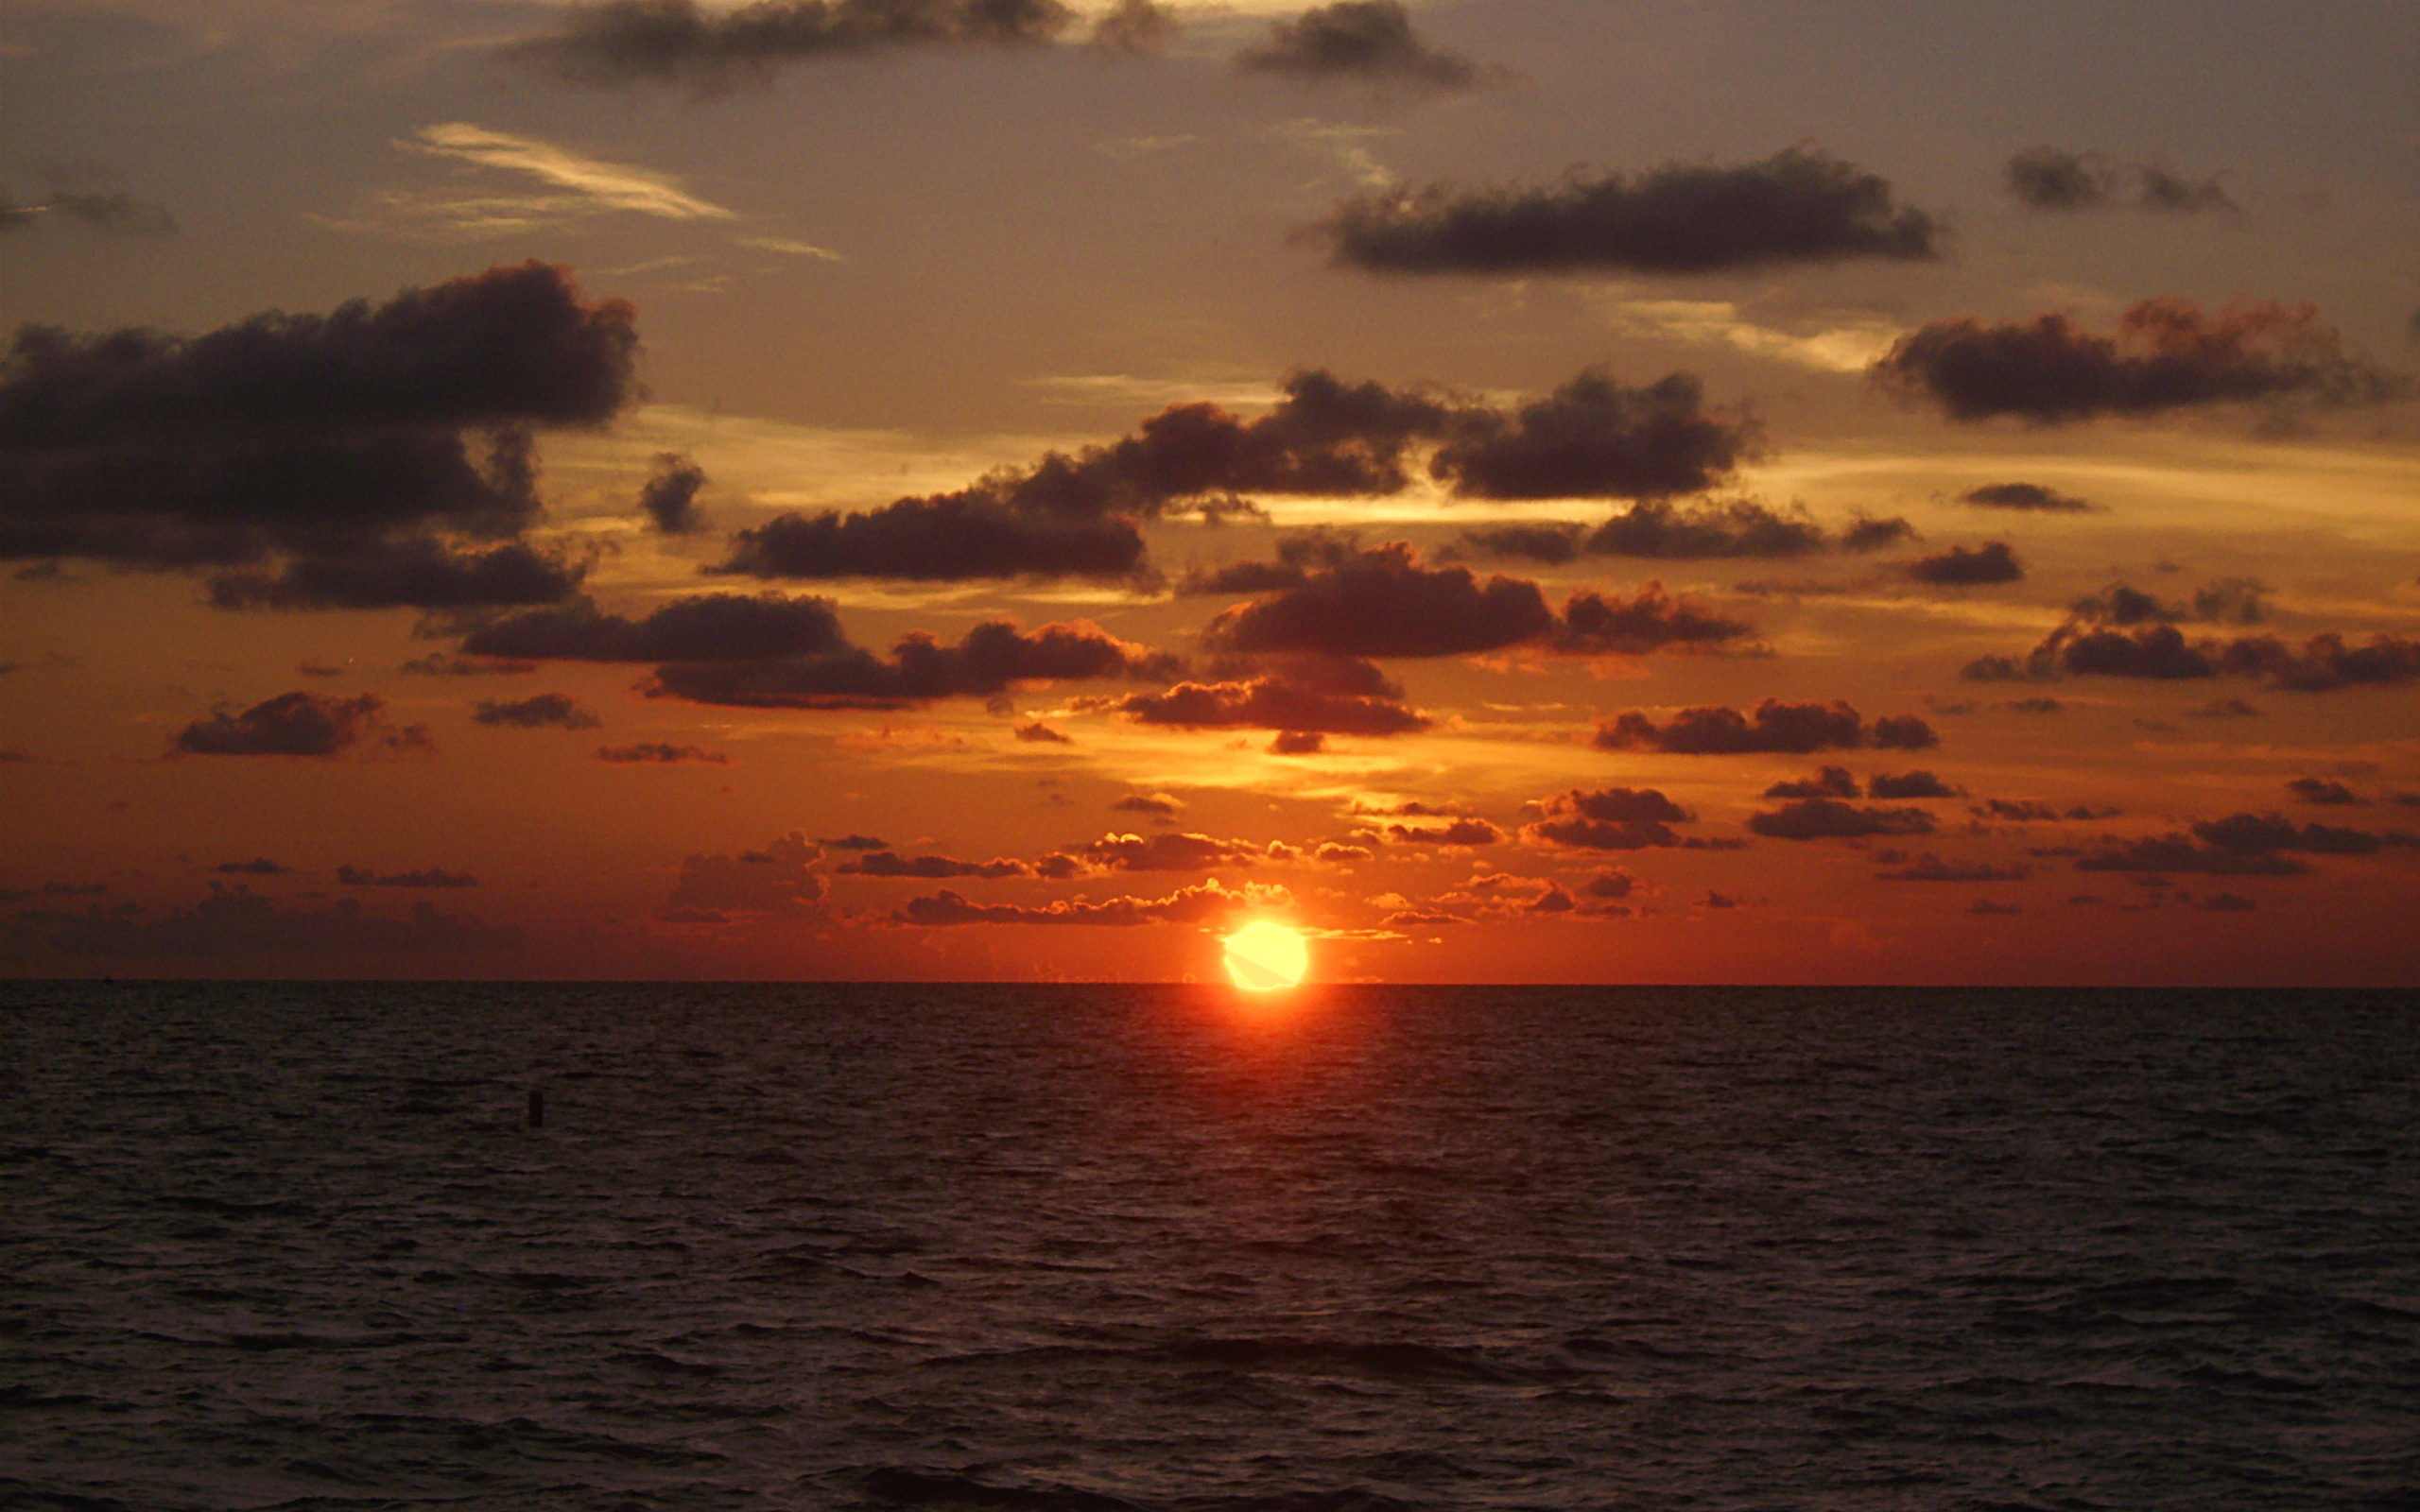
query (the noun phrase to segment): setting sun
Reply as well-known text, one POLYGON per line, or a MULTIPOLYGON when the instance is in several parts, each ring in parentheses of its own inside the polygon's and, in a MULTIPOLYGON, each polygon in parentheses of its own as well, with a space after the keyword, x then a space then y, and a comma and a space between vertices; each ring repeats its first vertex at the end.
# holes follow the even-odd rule
POLYGON ((1301 935, 1290 929, 1264 920, 1252 923, 1225 939, 1225 964, 1236 985, 1249 990, 1265 991, 1293 987, 1301 981, 1308 967, 1307 950, 1301 935))

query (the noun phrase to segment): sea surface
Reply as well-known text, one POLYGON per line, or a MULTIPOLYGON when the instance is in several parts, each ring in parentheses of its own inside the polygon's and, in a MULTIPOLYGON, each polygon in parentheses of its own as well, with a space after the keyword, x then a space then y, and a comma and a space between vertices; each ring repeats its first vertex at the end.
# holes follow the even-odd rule
POLYGON ((1362 1512, 1470 1508, 2411 1508, 2420 1505, 2420 996, 2330 993, 1355 988, 1259 1004, 1196 988, 0 984, 0 1503, 14 1508, 980 1509, 984 1512, 1362 1512))

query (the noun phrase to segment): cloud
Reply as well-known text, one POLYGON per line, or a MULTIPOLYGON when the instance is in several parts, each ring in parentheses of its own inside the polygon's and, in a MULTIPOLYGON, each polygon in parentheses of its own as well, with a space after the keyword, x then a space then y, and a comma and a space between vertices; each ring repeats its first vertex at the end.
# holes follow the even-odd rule
POLYGON ((1167 794, 1131 794, 1122 797, 1111 805, 1112 811, 1139 813, 1161 818, 1172 818, 1187 806, 1181 800, 1167 794))
MULTIPOLYGON (((759 0, 732 10, 710 10, 691 0, 607 0, 570 9, 556 28, 506 44, 507 58, 567 82, 601 86, 647 84, 684 85, 702 94, 722 92, 738 83, 766 83, 782 66, 867 53, 946 47, 1011 48, 1047 45, 1066 27, 1074 13, 1055 0, 759 0)), ((1135 34, 1137 24, 1130 21, 1114 35, 1135 34)))
POLYGON ((1507 836, 1495 824, 1481 818, 1461 817, 1442 826, 1421 826, 1393 823, 1385 827, 1386 837, 1396 844, 1461 847, 1481 847, 1502 843, 1507 836))
POLYGON ((1846 799, 1859 797, 1859 785, 1855 776, 1842 766, 1824 765, 1812 778, 1780 782, 1767 788, 1762 796, 1771 799, 1796 799, 1824 797, 1846 799))
POLYGON ((1903 336, 1869 373, 1887 388, 1936 403, 1951 420, 1973 422, 2007 415, 2047 425, 2114 416, 2144 416, 2221 403, 2295 399, 2327 404, 2379 403, 2409 391, 2410 382, 2343 353, 2337 332, 2320 322, 2316 307, 2241 299, 2208 316, 2189 299, 2167 295, 2139 301, 2121 315, 2115 337, 2091 333, 2062 313, 1989 325, 1967 317, 1935 321, 1903 336))
POLYGON ((1758 163, 1736 166, 1669 163, 1636 176, 1571 177, 1555 188, 1444 188, 1370 194, 1347 200, 1317 231, 1331 243, 1338 263, 1374 272, 1502 274, 1612 270, 1662 274, 1720 272, 1871 257, 1903 261, 1937 258, 1945 236, 1938 221, 1921 210, 1896 205, 1889 182, 1819 150, 1791 148, 1758 163))
POLYGON ((2120 811, 2114 809, 2098 809, 2082 805, 2072 806, 2063 811, 2053 805, 2040 800, 1990 799, 1972 811, 1979 816, 2020 822, 2088 820, 2114 816, 2120 811))
POLYGON ((337 880, 345 885, 419 888, 467 888, 478 885, 475 877, 468 873, 449 872, 436 867, 395 873, 379 873, 372 869, 348 866, 339 866, 337 872, 337 880))
POLYGON ((2420 837, 2399 830, 2377 833, 2309 823, 2298 827, 2274 812, 2264 816, 2242 813, 2191 826, 2192 833, 2199 839, 2228 851, 2249 853, 2301 852, 2338 855, 2368 855, 2384 849, 2420 847, 2420 837))
MULTIPOLYGON (((952 493, 907 497, 870 511, 785 515, 734 535, 729 559, 709 570, 766 578, 964 580, 1023 576, 1147 577, 1142 523, 1179 513, 1213 519, 1254 510, 1250 494, 1389 497, 1410 487, 1424 448, 1427 473, 1461 498, 1636 497, 1703 488, 1728 474, 1756 445, 1753 421, 1704 407, 1697 380, 1680 373, 1643 387, 1629 387, 1592 369, 1546 398, 1507 412, 1418 388, 1346 383, 1321 369, 1293 372, 1270 413, 1248 421, 1210 402, 1170 405, 1118 441, 1048 454, 1028 468, 1001 470, 952 493)), ((1194 575, 1185 592, 1254 591, 1278 577, 1238 578, 1239 568, 1194 575)))
POLYGON ((735 213, 687 194, 668 176, 637 166, 600 162, 541 140, 490 130, 466 122, 424 126, 402 147, 478 166, 526 175, 564 193, 581 209, 626 212, 679 220, 732 220, 735 213))
POLYGON ((677 883, 663 910, 700 914, 789 914, 803 911, 824 897, 828 883, 813 867, 823 851, 796 831, 771 841, 761 850, 744 850, 736 857, 717 853, 689 855, 683 860, 677 883))
MULTIPOLYGON (((2140 624, 2130 629, 2097 627, 2082 615, 2062 625, 2022 659, 1991 654, 1965 664, 1960 676, 1974 681, 2047 680, 2067 676, 2100 676, 2151 680, 2190 680, 2222 676, 2261 678, 2278 689, 2317 693, 2358 687, 2402 685, 2420 679, 2420 643, 2379 632, 2358 645, 2332 631, 2311 637, 2298 649, 2271 635, 2189 641, 2173 624, 2140 624)), ((2207 715, 2256 713, 2240 700, 2225 700, 2200 711, 2207 715)), ((2126 602, 2114 610, 2121 615, 2140 612, 2139 606, 2126 602)))
POLYGON ((17 205, 5 188, 0 188, 0 234, 34 230, 45 219, 70 222, 89 231, 145 238, 174 234, 180 227, 164 205, 135 198, 119 186, 113 174, 94 164, 54 163, 42 165, 40 175, 46 186, 40 204, 17 205))
POLYGON ((1642 498, 1702 490, 1732 473, 1741 460, 1758 455, 1760 429, 1750 417, 1704 408, 1702 384, 1692 375, 1676 372, 1646 387, 1625 386, 1600 369, 1587 369, 1546 398, 1520 404, 1511 415, 1488 409, 1465 409, 1431 460, 1431 473, 1464 497, 1509 500, 1617 496, 1642 498))
POLYGON ((423 725, 390 728, 384 717, 385 700, 370 693, 344 700, 296 690, 239 711, 221 705, 207 718, 191 721, 171 741, 171 752, 200 755, 329 757, 338 755, 375 734, 391 749, 424 748, 427 742, 423 725))
POLYGON ((1221 840, 1205 834, 1161 832, 1148 837, 1112 833, 1073 850, 1074 856, 1100 869, 1138 871, 1177 870, 1205 870, 1219 865, 1248 866, 1266 853, 1264 849, 1240 840, 1221 840))
POLYGON ((1768 697, 1747 717, 1728 707, 1701 706, 1683 709, 1659 727, 1641 711, 1631 711, 1599 725, 1592 743, 1600 748, 1654 750, 1679 754, 1797 753, 1871 746, 1887 748, 1920 749, 1939 744, 1937 735, 1924 720, 1914 715, 1887 716, 1867 727, 1854 708, 1837 699, 1828 704, 1787 703, 1768 697))
POLYGON ((550 727, 574 730, 596 728, 602 723, 596 714, 578 706, 567 695, 543 694, 516 701, 478 700, 472 716, 475 724, 501 728, 534 729, 550 727))
POLYGON ((1263 565, 1257 575, 1229 567, 1218 576, 1227 582, 1264 581, 1276 589, 1270 596, 1229 609, 1214 618, 1202 632, 1203 644, 1215 650, 1247 653, 1300 653, 1344 658, 1407 658, 1461 655, 1525 644, 1573 655, 1644 654, 1659 650, 1720 647, 1754 634, 1754 626, 1721 616, 1694 602, 1672 599, 1652 581, 1630 601, 1584 590, 1574 593, 1558 617, 1534 582, 1496 575, 1483 582, 1463 566, 1424 567, 1410 547, 1399 541, 1346 554, 1322 540, 1323 565, 1305 566, 1300 559, 1263 565))
POLYGON ((1403 691, 1368 662, 1313 658, 1281 658, 1248 673, 1213 681, 1182 681, 1159 694, 1129 696, 1115 707, 1141 724, 1192 729, 1262 729, 1303 735, 1324 733, 1378 736, 1415 732, 1431 727, 1433 720, 1402 703, 1403 691))
POLYGON ((1828 549, 1871 551, 1914 537, 1914 529, 1905 519, 1855 515, 1837 537, 1828 533, 1802 506, 1778 511, 1755 499, 1742 498, 1681 506, 1667 500, 1644 500, 1610 517, 1592 532, 1578 524, 1528 523, 1464 531, 1462 543, 1484 554, 1561 564, 1585 555, 1669 559, 1746 558, 1791 558, 1828 549))
POLYGON ((229 572, 215 597, 223 606, 451 608, 562 596, 585 569, 518 540, 540 517, 532 430, 602 425, 634 397, 634 311, 621 301, 584 301, 566 270, 532 261, 401 294, 380 307, 356 301, 324 316, 268 314, 188 340, 133 329, 83 337, 50 327, 23 327, 0 368, 0 558, 82 557, 145 569, 212 568, 229 572))
POLYGON ((852 650, 830 599, 767 593, 755 595, 721 593, 690 596, 666 602, 638 620, 599 611, 591 601, 525 611, 475 627, 463 640, 461 649, 470 654, 527 660, 643 662, 740 661, 841 654, 852 650))
POLYGON ((881 850, 892 849, 888 842, 880 838, 857 833, 853 833, 838 837, 818 837, 816 843, 829 849, 854 850, 881 850))
POLYGON ((2090 512, 2100 507, 2083 499, 2063 493, 2045 486, 2021 481, 1979 486, 1958 495, 1959 502, 1980 507, 2038 512, 2090 512))
POLYGON ((1685 843, 1668 825, 1694 821, 1695 816, 1654 789, 1616 788, 1589 791, 1575 788, 1538 801, 1541 819, 1523 827, 1520 837, 1530 845, 1600 850, 1615 850, 1678 847, 1685 843))
POLYGON ((869 852, 835 868, 836 873, 886 878, 909 878, 932 880, 970 876, 991 879, 1013 876, 1031 876, 1034 869, 1028 863, 1010 858, 998 858, 983 863, 961 861, 940 855, 925 855, 908 859, 884 849, 869 852))
POLYGON ((285 909, 269 899, 215 886, 209 895, 190 908, 147 919, 95 909, 47 938, 53 948, 74 954, 140 958, 215 957, 278 954, 374 954, 502 950, 520 944, 521 932, 509 926, 490 927, 473 914, 446 914, 421 901, 401 919, 367 914, 351 899, 320 910, 285 909))
POLYGON ((267 858, 256 858, 251 861, 220 863, 214 868, 220 873, 268 876, 292 874, 295 868, 286 867, 267 858))
POLYGON ((1974 586, 1996 585, 2021 580, 2025 576, 2024 568, 2007 542, 1990 541, 1974 550, 1955 545, 1945 552, 1907 562, 1903 570, 1912 580, 1935 586, 1974 586))
POLYGON ((704 518, 695 500, 707 480, 704 472, 682 453, 668 452, 656 455, 653 464, 654 471, 639 493, 639 507, 656 533, 674 536, 696 534, 707 528, 704 518))
POLYGON ((2076 869, 2086 871, 2287 876, 2303 874, 2309 868, 2302 863, 2273 852, 2243 851, 2198 845, 2185 836, 2174 833, 2122 842, 2105 836, 2097 849, 2074 861, 2076 869))
POLYGON ((1009 904, 977 904, 946 888, 930 897, 914 899, 891 916, 895 923, 936 927, 979 924, 1064 924, 1129 927, 1152 923, 1210 924, 1222 922, 1242 913, 1289 908, 1293 898, 1284 886, 1251 885, 1232 890, 1214 878, 1155 899, 1123 896, 1094 902, 1082 897, 1057 901, 1042 907, 1009 904))
POLYGON ((1327 750, 1325 735, 1320 732, 1288 730, 1277 733, 1266 748, 1270 755, 1294 756, 1322 754, 1327 750))
POLYGON ((2191 182, 2156 164, 2120 162, 2099 152, 2074 152, 2042 145, 2014 154, 2005 166, 2005 181, 2010 194, 2029 209, 2069 213, 2124 207, 2173 214, 2238 210, 2214 178, 2191 182))
POLYGON ((1089 39, 1093 47, 1139 57, 1162 51, 1181 28, 1173 9, 1146 0, 1116 0, 1115 4, 1097 13, 1089 39))
POLYGON ((2286 785, 2298 800, 2308 804, 2344 806, 2362 805, 2368 802, 2340 782, 2313 777, 2301 777, 2290 781, 2286 785))
POLYGON ((721 765, 731 764, 733 759, 727 754, 690 745, 642 742, 617 747, 599 747, 597 752, 597 760, 613 765, 669 765, 691 763, 721 765))
POLYGON ((1930 833, 1935 826, 1931 816, 1922 809, 1859 807, 1830 798, 1806 798, 1785 803, 1779 810, 1753 814, 1747 824, 1752 832, 1768 837, 1793 840, 1806 840, 1930 833))
POLYGON ((397 670, 409 675, 454 677, 533 674, 538 670, 536 662, 494 660, 473 661, 441 652, 431 652, 402 663, 397 670))
POLYGON ((1267 42, 1237 54, 1235 64, 1238 69, 1314 82, 1347 80, 1439 91, 1464 90, 1478 81, 1479 71, 1462 55, 1421 40, 1400 0, 1336 0, 1270 23, 1267 42))
POLYGON ((1039 720, 1015 728, 1014 738, 1022 743, 1074 744, 1073 738, 1039 720))
POLYGON ((922 632, 910 632, 896 643, 889 662, 855 646, 816 655, 669 662, 660 665, 643 690, 648 696, 729 706, 759 708, 886 709, 919 706, 942 697, 994 696, 1020 684, 1111 678, 1166 680, 1183 670, 1175 658, 1115 637, 1089 621, 1058 622, 1026 632, 1006 620, 978 622, 953 646, 922 632))
POLYGON ((1946 862, 1927 851, 1917 861, 1876 874, 1881 880, 1954 883, 2000 883, 2024 881, 2031 873, 2031 868, 2023 865, 2000 866, 1985 863, 1946 862))
POLYGON ((1868 781, 1866 796, 1873 799, 1893 800, 1957 798, 1964 796, 1964 790, 1951 786, 1928 770, 1916 769, 1903 774, 1876 774, 1868 781))

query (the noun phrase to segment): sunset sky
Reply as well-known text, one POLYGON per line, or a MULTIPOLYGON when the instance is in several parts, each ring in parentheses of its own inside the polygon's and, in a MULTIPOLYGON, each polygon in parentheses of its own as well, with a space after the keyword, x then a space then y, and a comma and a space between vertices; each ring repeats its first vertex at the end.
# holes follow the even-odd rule
POLYGON ((1054 1, 11 0, 0 44, 0 968, 10 974, 1219 979, 1221 936, 1256 918, 1302 930, 1321 981, 2420 983, 2420 9, 2402 3, 2070 6, 1495 0, 1063 7, 1054 1))

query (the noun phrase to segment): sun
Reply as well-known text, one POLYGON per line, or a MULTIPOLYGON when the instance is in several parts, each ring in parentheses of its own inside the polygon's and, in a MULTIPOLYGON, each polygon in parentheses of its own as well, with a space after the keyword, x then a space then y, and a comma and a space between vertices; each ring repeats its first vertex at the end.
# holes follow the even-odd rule
POLYGON ((1308 954, 1303 936, 1295 931, 1262 919, 1250 924, 1225 939, 1225 965, 1236 985, 1249 990, 1267 991, 1295 987, 1301 981, 1308 967, 1308 954))

